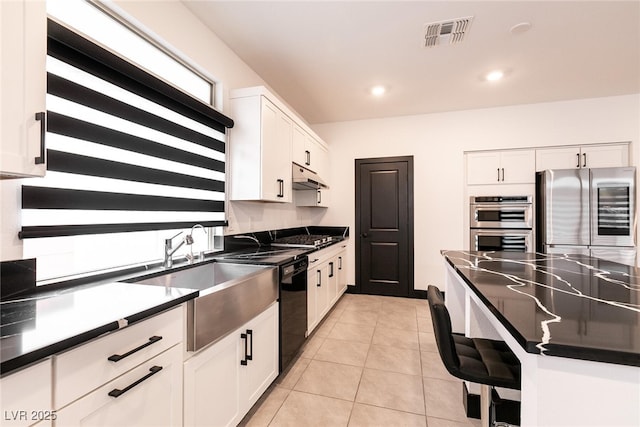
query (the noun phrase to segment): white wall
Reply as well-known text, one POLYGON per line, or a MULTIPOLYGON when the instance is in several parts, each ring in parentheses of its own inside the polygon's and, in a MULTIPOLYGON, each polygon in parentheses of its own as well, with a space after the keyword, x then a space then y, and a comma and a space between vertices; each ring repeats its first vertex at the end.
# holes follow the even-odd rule
MULTIPOLYGON (((323 224, 348 224, 355 233, 355 159, 407 155, 414 155, 415 289, 426 289, 428 284, 443 285, 444 269, 439 251, 443 249, 463 249, 464 221, 468 208, 464 195, 464 151, 628 141, 632 141, 632 164, 640 165, 637 145, 640 139, 640 94, 634 95, 465 111, 324 124, 313 126, 314 130, 330 145, 332 175, 331 206, 323 220, 323 224)), ((355 283, 355 235, 350 242, 349 283, 355 283)))

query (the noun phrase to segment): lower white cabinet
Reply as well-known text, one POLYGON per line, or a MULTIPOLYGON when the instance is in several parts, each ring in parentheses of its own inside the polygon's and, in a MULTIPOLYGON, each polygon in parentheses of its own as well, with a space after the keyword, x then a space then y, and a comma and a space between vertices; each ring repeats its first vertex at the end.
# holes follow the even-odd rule
POLYGON ((182 426, 182 347, 178 344, 92 392, 64 408, 57 411, 54 426, 150 426, 182 426))
POLYGON ((51 358, 47 359, 36 364, 6 376, 0 379, 0 404, 2 411, 0 425, 8 427, 21 427, 34 425, 43 426, 50 426, 53 420, 57 415, 51 408, 52 373, 51 358))
POLYGON ((236 426, 278 375, 278 303, 274 303, 265 311, 241 327, 213 345, 202 350, 184 363, 184 426, 236 426))
POLYGON ((104 336, 55 356, 55 381, 53 391, 53 409, 59 409, 125 373, 144 362, 183 341, 183 330, 184 314, 183 307, 180 306, 104 336))
POLYGON ((307 334, 311 333, 347 289, 346 260, 346 241, 330 247, 313 253, 309 255, 309 262, 307 284, 308 288, 307 299, 307 334))

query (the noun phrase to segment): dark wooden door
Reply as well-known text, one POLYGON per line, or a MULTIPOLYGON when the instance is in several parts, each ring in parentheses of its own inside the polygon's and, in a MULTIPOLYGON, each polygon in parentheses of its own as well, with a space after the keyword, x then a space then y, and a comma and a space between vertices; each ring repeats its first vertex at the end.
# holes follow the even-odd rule
POLYGON ((365 159, 356 159, 356 286, 361 293, 410 297, 413 291, 413 156, 404 157, 365 159))

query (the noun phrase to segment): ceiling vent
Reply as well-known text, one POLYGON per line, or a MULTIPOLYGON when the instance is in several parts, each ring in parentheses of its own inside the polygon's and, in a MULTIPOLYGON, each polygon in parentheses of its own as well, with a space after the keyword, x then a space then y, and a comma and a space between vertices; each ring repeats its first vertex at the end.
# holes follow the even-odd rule
POLYGON ((459 43, 463 41, 471 25, 474 16, 467 17, 425 24, 424 47, 433 47, 439 45, 459 43))

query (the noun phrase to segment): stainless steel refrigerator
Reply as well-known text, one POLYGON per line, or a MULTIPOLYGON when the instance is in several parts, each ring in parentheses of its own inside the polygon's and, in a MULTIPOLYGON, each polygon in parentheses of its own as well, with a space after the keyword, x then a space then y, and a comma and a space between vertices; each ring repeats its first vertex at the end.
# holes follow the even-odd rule
POLYGON ((630 167, 613 168, 546 170, 537 174, 536 181, 536 231, 537 251, 547 253, 583 254, 631 265, 636 265, 636 212, 635 167, 630 167))

